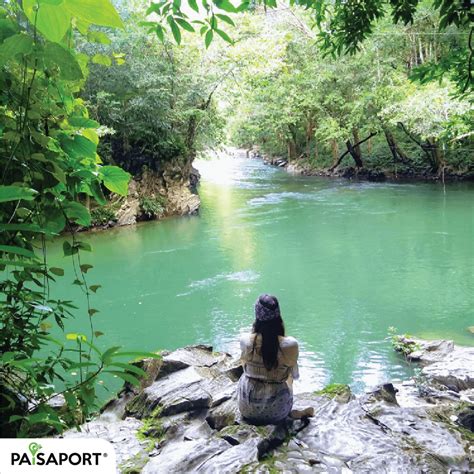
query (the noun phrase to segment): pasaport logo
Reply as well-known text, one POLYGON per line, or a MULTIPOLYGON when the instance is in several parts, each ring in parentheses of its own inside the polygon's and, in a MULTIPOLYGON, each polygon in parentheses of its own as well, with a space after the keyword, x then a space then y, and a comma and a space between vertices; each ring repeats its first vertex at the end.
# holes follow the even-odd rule
POLYGON ((102 474, 115 473, 115 453, 111 444, 104 440, 95 438, 59 439, 48 439, 35 440, 19 439, 8 439, 0 440, 0 474, 9 473, 65 473, 92 473, 97 472, 102 474))
POLYGON ((47 466, 54 465, 61 466, 65 465, 76 466, 80 465, 85 466, 99 466, 100 459, 102 456, 107 457, 107 453, 97 452, 74 452, 70 453, 64 452, 56 452, 46 453, 41 451, 42 447, 39 443, 31 442, 28 447, 30 454, 25 452, 21 453, 15 452, 11 453, 11 462, 12 466, 25 464, 30 465, 47 466))

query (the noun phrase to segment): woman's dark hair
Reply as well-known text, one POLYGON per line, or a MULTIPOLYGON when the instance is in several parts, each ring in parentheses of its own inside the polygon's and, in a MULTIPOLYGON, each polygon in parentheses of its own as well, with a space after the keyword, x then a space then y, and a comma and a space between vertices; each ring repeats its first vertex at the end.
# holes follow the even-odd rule
MULTIPOLYGON (((270 319, 263 320, 259 319, 258 314, 253 326, 253 333, 260 334, 262 339, 261 348, 261 353, 264 365, 267 370, 270 370, 278 366, 278 351, 280 348, 279 340, 278 336, 284 336, 285 334, 284 324, 280 315, 279 304, 276 297, 269 295, 262 295, 257 302, 256 311, 257 313, 257 306, 262 305, 267 310, 275 311, 275 316, 270 319)), ((253 350, 255 350, 256 336, 254 340, 253 350)))

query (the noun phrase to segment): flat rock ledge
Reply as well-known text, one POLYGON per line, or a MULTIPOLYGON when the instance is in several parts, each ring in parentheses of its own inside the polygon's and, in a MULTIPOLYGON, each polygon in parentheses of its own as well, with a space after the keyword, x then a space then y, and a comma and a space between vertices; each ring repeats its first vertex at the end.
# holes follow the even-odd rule
POLYGON ((203 345, 186 347, 163 355, 161 360, 145 360, 140 363, 147 373, 140 388, 125 387, 115 400, 105 406, 100 416, 78 429, 63 433, 66 438, 99 437, 111 441, 115 445, 119 473, 183 473, 187 472, 218 473, 290 473, 317 472, 340 473, 423 473, 474 472, 474 348, 457 347, 451 341, 424 341, 400 337, 397 346, 406 358, 420 364, 421 372, 414 378, 399 384, 388 383, 356 398, 346 390, 328 389, 320 392, 295 395, 295 408, 314 407, 315 417, 301 420, 287 420, 279 425, 251 426, 240 418, 235 397, 236 385, 243 368, 229 354, 213 352, 212 347, 203 345))

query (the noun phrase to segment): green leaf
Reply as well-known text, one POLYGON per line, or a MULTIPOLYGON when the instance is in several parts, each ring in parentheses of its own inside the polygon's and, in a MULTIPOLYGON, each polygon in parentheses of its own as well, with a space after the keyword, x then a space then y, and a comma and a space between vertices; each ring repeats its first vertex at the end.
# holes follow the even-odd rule
POLYGON ((111 191, 123 196, 126 196, 128 192, 128 185, 130 178, 130 174, 120 168, 116 166, 102 166, 99 170, 99 174, 102 179, 105 186, 111 191))
POLYGON ((58 276, 64 276, 64 269, 57 267, 50 267, 49 270, 52 273, 58 276))
POLYGON ((98 289, 102 287, 101 285, 92 285, 88 288, 93 292, 96 293, 98 289))
POLYGON ((196 0, 188 0, 188 4, 194 11, 199 12, 199 8, 197 4, 196 0))
POLYGON ((68 122, 74 127, 83 128, 97 128, 99 127, 99 123, 94 120, 90 119, 86 117, 74 116, 68 118, 68 122))
POLYGON ((87 158, 91 158, 95 159, 97 149, 97 145, 87 138, 80 135, 76 135, 72 138, 68 137, 62 137, 61 144, 62 149, 68 154, 73 157, 78 159, 87 158))
POLYGON ((109 0, 64 0, 65 7, 73 16, 95 25, 124 28, 121 18, 112 4, 109 0))
POLYGON ((227 33, 219 29, 215 29, 216 33, 225 41, 231 44, 233 44, 233 40, 229 37, 227 33))
POLYGON ((49 43, 45 46, 44 55, 46 65, 50 68, 55 65, 59 67, 60 71, 60 78, 67 80, 79 80, 83 79, 82 71, 75 57, 71 52, 71 51, 56 43, 49 43))
POLYGON ((229 0, 214 0, 215 5, 220 9, 226 11, 226 12, 235 13, 237 12, 237 10, 229 0))
POLYGON ((34 263, 16 260, 14 260, 0 259, 0 266, 15 266, 27 268, 41 268, 42 264, 38 263, 34 263))
POLYGON ((87 35, 87 37, 89 41, 107 45, 111 44, 111 40, 105 33, 98 31, 89 31, 87 35))
POLYGON ((31 37, 23 33, 18 33, 18 34, 11 36, 4 41, 0 46, 0 66, 5 64, 9 59, 13 59, 16 55, 21 54, 27 54, 32 51, 33 45, 33 41, 31 37))
POLYGON ((235 26, 235 24, 234 22, 229 16, 222 14, 217 13, 216 16, 223 21, 233 26, 235 26))
POLYGON ((137 375, 142 377, 146 376, 146 372, 142 369, 132 364, 121 362, 113 362, 109 364, 111 365, 109 366, 114 366, 119 367, 123 369, 127 372, 132 372, 137 375))
POLYGON ((180 18, 176 18, 176 22, 185 30, 191 32, 195 32, 195 31, 191 24, 186 21, 185 20, 180 18))
POLYGON ((77 243, 76 241, 76 246, 78 249, 91 252, 92 250, 92 249, 91 245, 85 242, 79 241, 77 243))
POLYGON ((108 364, 111 360, 112 356, 122 347, 120 346, 113 346, 108 349, 101 355, 101 359, 104 364, 108 364))
POLYGON ((155 30, 157 35, 159 39, 163 44, 164 41, 164 31, 162 26, 160 25, 156 25, 156 30, 155 30))
POLYGON ((178 45, 181 43, 181 34, 180 30, 172 16, 167 16, 167 20, 170 26, 173 36, 175 40, 178 45))
POLYGON ((65 393, 64 391, 64 397, 69 408, 72 409, 76 408, 78 402, 76 397, 74 393, 70 391, 66 391, 65 393))
POLYGON ((78 253, 78 250, 76 246, 72 246, 68 241, 65 241, 63 244, 63 252, 64 256, 71 256, 78 253))
POLYGON ((140 385, 140 381, 134 376, 128 373, 124 372, 111 370, 103 371, 106 373, 110 373, 115 375, 119 377, 125 381, 132 384, 133 385, 138 386, 140 385))
POLYGON ((35 224, 21 224, 23 223, 17 224, 16 223, 10 224, 6 224, 0 223, 0 231, 12 231, 29 232, 45 234, 50 234, 46 229, 42 228, 35 224))
POLYGON ((59 42, 62 40, 70 26, 71 22, 71 14, 66 7, 65 2, 57 5, 41 2, 37 11, 36 8, 38 4, 38 0, 23 0, 23 9, 28 19, 33 26, 36 24, 37 29, 49 40, 55 42, 59 42))
POLYGON ((208 30, 205 36, 205 45, 207 49, 211 43, 213 39, 213 30, 209 29, 211 30, 208 30))
POLYGON ((22 256, 34 259, 37 258, 33 251, 20 247, 8 245, 0 245, 0 252, 3 252, 22 256))
POLYGON ((89 212, 87 208, 81 204, 77 202, 69 202, 64 205, 64 210, 66 214, 67 218, 80 225, 85 226, 90 226, 91 222, 91 217, 89 212))
POLYGON ((99 310, 92 308, 91 307, 88 311, 89 316, 93 316, 95 314, 99 312, 99 310))
POLYGON ((55 234, 59 234, 64 228, 66 224, 66 219, 63 210, 55 205, 49 206, 43 206, 43 211, 45 219, 45 229, 49 232, 55 234))
POLYGON ((92 61, 93 63, 102 65, 107 66, 111 66, 112 62, 111 58, 108 56, 101 54, 97 54, 93 56, 92 61))
POLYGON ((99 181, 95 180, 90 183, 89 187, 93 197, 100 205, 104 205, 106 204, 106 200, 104 195, 99 181))
POLYGON ((81 272, 86 273, 92 268, 93 268, 93 265, 87 264, 81 264, 80 267, 81 272))
POLYGON ((32 189, 24 187, 16 186, 0 186, 0 203, 3 202, 22 200, 32 201, 38 193, 38 192, 32 189))

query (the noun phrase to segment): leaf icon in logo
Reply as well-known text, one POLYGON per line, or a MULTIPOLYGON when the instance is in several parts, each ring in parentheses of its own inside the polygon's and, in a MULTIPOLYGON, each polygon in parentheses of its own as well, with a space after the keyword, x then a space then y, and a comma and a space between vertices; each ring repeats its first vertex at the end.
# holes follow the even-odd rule
POLYGON ((32 456, 32 464, 35 465, 36 463, 36 456, 37 452, 43 447, 41 445, 35 442, 33 442, 29 444, 29 451, 31 452, 32 456))

